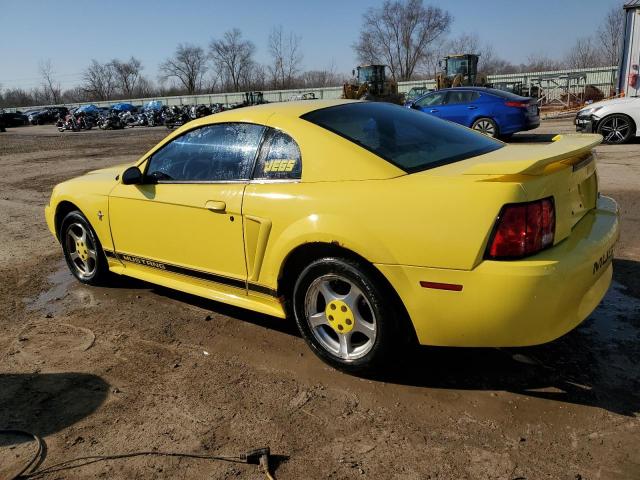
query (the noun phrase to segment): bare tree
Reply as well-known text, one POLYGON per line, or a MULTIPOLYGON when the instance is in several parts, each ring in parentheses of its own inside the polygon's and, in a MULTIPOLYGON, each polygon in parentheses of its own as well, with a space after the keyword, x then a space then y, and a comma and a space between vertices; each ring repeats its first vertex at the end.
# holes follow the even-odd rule
POLYGON ((354 46, 355 51, 361 63, 380 63, 389 65, 393 77, 397 80, 410 80, 417 68, 424 61, 429 47, 448 31, 452 18, 448 12, 437 7, 429 6, 425 7, 422 0, 398 0, 394 1, 386 0, 381 8, 370 8, 364 15, 359 40, 354 46))
POLYGON ((48 60, 40 62, 39 67, 40 74, 42 78, 42 88, 45 101, 42 103, 56 104, 60 104, 61 94, 61 90, 59 82, 56 81, 54 77, 54 72, 51 60, 49 58, 48 60))
POLYGON ((146 77, 141 75, 138 80, 135 89, 132 96, 137 98, 142 97, 148 97, 153 96, 154 86, 152 82, 146 77))
POLYGON ((81 88, 90 98, 101 101, 110 100, 114 93, 116 87, 115 74, 111 63, 102 64, 94 59, 83 73, 83 83, 81 88))
POLYGON ((604 18, 597 32, 597 38, 600 43, 600 48, 602 52, 602 59, 606 64, 606 66, 614 66, 619 64, 619 57, 621 52, 625 19, 625 11, 619 7, 612 7, 604 18))
POLYGON ((252 63, 244 72, 241 83, 246 89, 253 90, 265 90, 267 86, 267 68, 263 65, 256 63, 252 63))
POLYGON ((117 59, 113 59, 111 62, 116 84, 119 91, 124 97, 132 98, 141 75, 142 66, 141 61, 132 56, 128 61, 121 61, 117 59))
POLYGON ((20 88, 13 88, 9 89, 5 89, 3 96, 3 106, 8 107, 14 107, 34 105, 34 101, 30 93, 20 88))
POLYGON ((346 81, 346 79, 336 73, 335 64, 332 63, 329 67, 321 70, 313 70, 304 72, 301 76, 301 85, 307 88, 316 87, 331 87, 340 85, 346 81))
POLYGON ((527 56, 526 63, 521 65, 520 70, 536 72, 541 71, 550 71, 563 69, 566 65, 559 61, 552 58, 541 52, 536 52, 527 56))
POLYGON ((594 45, 593 39, 590 37, 582 37, 577 39, 575 43, 566 56, 566 60, 569 67, 579 69, 599 66, 601 63, 600 53, 594 45))
POLYGON ((174 55, 160 65, 161 80, 165 80, 171 78, 175 78, 182 84, 189 94, 193 94, 201 89, 204 76, 207 70, 206 60, 207 61, 205 52, 201 47, 189 44, 179 44, 174 55))
POLYGON ((302 59, 302 55, 300 51, 300 37, 291 32, 287 36, 283 31, 282 25, 273 28, 268 39, 268 49, 272 59, 272 63, 268 67, 272 83, 275 88, 291 88, 299 69, 302 59))
POLYGON ((231 87, 235 91, 240 91, 242 80, 246 78, 251 67, 254 66, 253 57, 255 50, 255 45, 250 41, 242 39, 242 34, 239 29, 235 28, 225 32, 222 39, 212 40, 210 44, 210 54, 215 66, 223 80, 223 85, 231 87))

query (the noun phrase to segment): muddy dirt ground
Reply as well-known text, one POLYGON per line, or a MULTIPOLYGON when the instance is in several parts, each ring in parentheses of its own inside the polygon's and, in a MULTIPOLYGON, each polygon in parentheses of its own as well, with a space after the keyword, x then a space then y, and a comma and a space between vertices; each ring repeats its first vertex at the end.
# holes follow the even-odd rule
MULTIPOLYGON (((88 288, 72 280, 63 262, 60 248, 47 231, 42 210, 55 183, 89 170, 134 160, 168 133, 162 128, 58 134, 52 126, 16 128, 0 135, 0 428, 21 428, 44 437, 47 447, 43 479, 115 478, 140 479, 162 478, 185 479, 264 478, 254 466, 202 459, 148 456, 67 464, 60 471, 55 465, 80 457, 144 451, 186 452, 204 455, 234 455, 267 444, 277 456, 273 468, 277 479, 354 478, 391 479, 639 479, 640 467, 640 144, 598 147, 601 191, 618 199, 622 213, 622 235, 616 251, 614 284, 601 305, 582 326, 559 340, 540 347, 516 349, 472 349, 420 348, 409 363, 383 378, 362 380, 330 369, 309 352, 292 323, 217 304, 144 283, 124 280, 112 288, 88 288)), ((0 478, 10 477, 29 456, 33 445, 6 435, 0 437, 0 478)), ((546 121, 537 131, 512 138, 514 142, 549 141, 553 133, 573 131, 570 121, 546 121)))

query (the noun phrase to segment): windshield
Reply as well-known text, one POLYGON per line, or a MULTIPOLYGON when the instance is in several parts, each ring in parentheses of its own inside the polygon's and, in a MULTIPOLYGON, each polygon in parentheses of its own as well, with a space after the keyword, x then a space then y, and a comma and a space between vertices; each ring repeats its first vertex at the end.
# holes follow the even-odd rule
POLYGON ((458 125, 415 110, 381 102, 355 102, 317 110, 304 114, 302 118, 333 132, 361 146, 409 173, 436 167, 493 151, 503 147, 503 143, 458 125))

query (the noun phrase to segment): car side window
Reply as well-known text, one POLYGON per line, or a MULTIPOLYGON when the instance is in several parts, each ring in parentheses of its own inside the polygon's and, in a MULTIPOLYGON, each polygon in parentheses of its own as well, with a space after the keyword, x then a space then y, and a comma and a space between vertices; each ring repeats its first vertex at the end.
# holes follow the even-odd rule
POLYGON ((301 178, 302 168, 302 161, 299 147, 293 138, 281 131, 270 128, 265 137, 265 141, 258 158, 254 174, 254 179, 269 180, 296 180, 301 178))
POLYGON ((417 101, 416 104, 421 107, 435 106, 443 104, 446 93, 442 92, 436 92, 438 93, 433 93, 425 96, 417 101))
POLYGON ((479 93, 471 91, 450 91, 447 100, 447 104, 456 104, 469 103, 479 98, 479 93))
POLYGON ((205 126, 191 130, 170 142, 152 156, 145 176, 162 183, 198 181, 226 181, 249 180, 257 151, 266 127, 247 123, 225 123, 205 126))

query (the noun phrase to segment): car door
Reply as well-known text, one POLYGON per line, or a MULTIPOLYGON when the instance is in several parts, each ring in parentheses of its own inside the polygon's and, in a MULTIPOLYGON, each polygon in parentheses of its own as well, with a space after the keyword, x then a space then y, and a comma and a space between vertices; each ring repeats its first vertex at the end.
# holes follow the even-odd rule
POLYGON ((478 92, 467 90, 452 90, 448 92, 446 100, 446 105, 442 110, 441 118, 466 126, 470 126, 477 115, 478 108, 477 101, 480 96, 478 92))
POLYGON ((245 187, 249 180, 265 127, 246 123, 222 123, 195 128, 174 139, 146 160, 144 167, 144 182, 140 185, 117 185, 110 194, 109 205, 110 224, 116 252, 127 268, 160 268, 183 276, 190 276, 211 281, 234 288, 246 288, 246 267, 243 234, 242 202, 245 187))
POLYGON ((446 92, 440 91, 432 92, 428 94, 417 100, 414 104, 414 108, 427 113, 440 117, 442 112, 442 107, 444 106, 446 97, 446 92))

